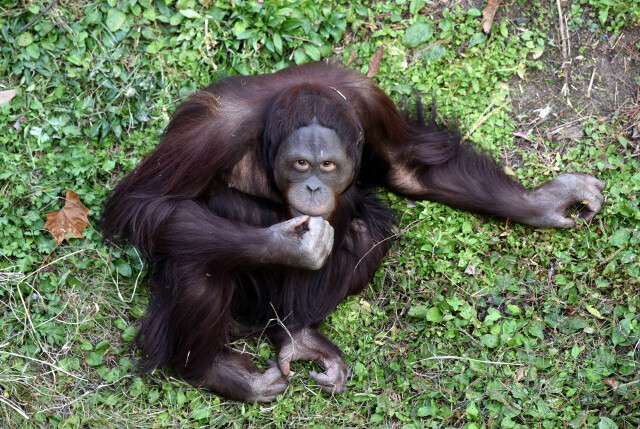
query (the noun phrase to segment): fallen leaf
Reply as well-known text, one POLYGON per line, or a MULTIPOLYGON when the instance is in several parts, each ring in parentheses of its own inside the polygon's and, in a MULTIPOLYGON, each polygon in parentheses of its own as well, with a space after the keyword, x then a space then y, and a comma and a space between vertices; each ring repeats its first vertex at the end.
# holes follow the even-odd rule
POLYGON ((516 381, 518 381, 525 377, 525 372, 524 368, 520 368, 516 376, 516 381))
POLYGON ((592 306, 587 306, 586 309, 589 313, 599 319, 605 319, 597 309, 592 306))
POLYGON ((612 378, 608 378, 608 379, 603 380, 603 384, 604 384, 610 387, 615 391, 618 389, 619 385, 618 381, 612 378))
POLYGON ((0 105, 9 102, 14 98, 18 91, 16 90, 2 90, 4 91, 0 91, 0 105))
POLYGON ((494 18, 496 11, 502 0, 489 0, 486 6, 483 11, 483 30, 485 34, 489 34, 494 18))
POLYGON ((471 275, 475 275, 476 273, 476 268, 475 264, 471 263, 470 262, 464 271, 465 274, 471 275))
POLYGON ((384 50, 384 46, 381 45, 377 48, 375 53, 371 57, 368 67, 368 71, 366 76, 369 78, 376 76, 379 70, 380 64, 384 50))
POLYGON ((89 225, 87 215, 91 213, 89 209, 82 204, 77 194, 67 189, 66 194, 64 207, 60 210, 48 213, 46 214, 47 219, 45 226, 52 234, 59 245, 64 240, 70 238, 83 238, 82 232, 85 227, 89 225), (67 234, 73 234, 69 238, 67 234))

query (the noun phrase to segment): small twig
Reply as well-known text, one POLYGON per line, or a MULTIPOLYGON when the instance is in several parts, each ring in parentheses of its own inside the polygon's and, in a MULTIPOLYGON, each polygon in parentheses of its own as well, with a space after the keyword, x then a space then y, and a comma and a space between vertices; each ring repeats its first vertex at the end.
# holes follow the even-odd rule
POLYGON ((114 280, 112 269, 109 268, 109 264, 103 259, 106 264, 107 269, 115 286, 116 286, 118 296, 123 303, 131 303, 135 296, 138 285, 139 280, 143 272, 144 268, 144 262, 141 257, 137 249, 134 247, 133 249, 137 256, 141 265, 141 269, 138 272, 131 295, 131 297, 128 301, 124 298, 120 290, 118 278, 118 274, 119 272, 116 266, 116 276, 114 280))
POLYGON ((559 28, 562 46, 562 50, 563 62, 562 67, 564 75, 565 80, 561 92, 563 96, 567 95, 569 91, 569 82, 570 68, 571 62, 570 58, 569 35, 565 25, 565 21, 562 12, 561 4, 561 0, 556 0, 558 12, 559 28))
MULTIPOLYGON (((520 412, 516 412, 513 408, 498 392, 494 390, 494 393, 499 399, 514 415, 518 415, 519 413, 520 412)), ((520 409, 518 406, 518 410, 520 411, 520 409)))
POLYGON ((442 40, 439 40, 422 49, 422 52, 424 52, 438 45, 450 42, 453 39, 446 39, 442 40))
POLYGON ((292 39, 299 40, 314 44, 317 46, 322 46, 322 44, 318 42, 315 42, 311 40, 300 37, 288 35, 282 35, 282 37, 290 38, 292 39))
POLYGON ((0 396, 0 402, 1 402, 7 405, 14 410, 24 418, 24 419, 29 420, 29 416, 22 410, 17 406, 8 400, 0 396))
POLYGON ((585 428, 586 427, 588 426, 585 423, 586 419, 590 413, 588 409, 584 415, 581 419, 577 426, 575 427, 580 428, 583 424, 585 428))
POLYGON ((37 16, 32 19, 24 26, 18 31, 18 35, 19 34, 28 28, 43 15, 53 6, 56 4, 57 0, 52 0, 50 4, 43 9, 37 16))
POLYGON ((622 384, 619 385, 616 390, 621 388, 623 387, 627 387, 635 384, 639 384, 640 383, 640 379, 634 381, 622 384))
POLYGON ((596 69, 595 67, 594 67, 590 81, 587 92, 587 98, 590 98, 591 96, 592 85, 594 80, 596 69))
POLYGON ((356 264, 353 271, 355 273, 359 265, 364 259, 367 255, 377 247, 387 241, 400 237, 404 233, 409 231, 420 224, 427 220, 425 218, 414 221, 410 224, 406 228, 383 239, 373 244, 371 248, 362 256, 356 264))
POLYGON ((567 128, 571 125, 582 122, 595 117, 596 116, 589 115, 587 116, 581 117, 577 119, 564 123, 558 127, 554 128, 547 132, 548 135, 554 135, 562 131, 567 128))
POLYGON ((476 122, 473 126, 465 135, 461 140, 460 144, 464 143, 476 130, 478 128, 492 116, 506 106, 508 102, 506 101, 501 105, 491 111, 487 114, 485 114, 490 107, 494 104, 495 100, 493 100, 489 106, 485 110, 481 116, 476 122))
POLYGON ((421 362, 429 360, 458 360, 474 362, 479 363, 498 365, 523 366, 525 364, 519 363, 511 363, 495 361, 491 361, 481 360, 470 358, 458 356, 433 356, 418 360, 417 362, 421 362))
POLYGON ((59 371, 63 373, 79 380, 86 380, 79 376, 73 374, 54 364, 36 358, 7 351, 0 350, 0 355, 4 354, 7 355, 19 358, 24 359, 30 360, 37 363, 49 366, 53 369, 59 371))

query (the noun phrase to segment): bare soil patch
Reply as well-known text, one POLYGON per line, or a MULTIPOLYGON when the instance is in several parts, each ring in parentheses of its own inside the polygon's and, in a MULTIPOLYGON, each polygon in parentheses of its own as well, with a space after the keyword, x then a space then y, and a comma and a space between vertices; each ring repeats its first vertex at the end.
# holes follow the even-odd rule
MULTIPOLYGON (((510 83, 513 110, 515 114, 518 135, 525 136, 532 142, 543 138, 553 141, 563 140, 572 141, 583 137, 583 122, 593 118, 621 126, 621 134, 630 141, 629 150, 637 152, 640 144, 637 120, 639 108, 640 50, 636 47, 640 41, 640 27, 627 28, 616 34, 602 34, 583 27, 569 31, 569 56, 563 57, 561 36, 556 23, 549 34, 554 40, 556 46, 548 46, 540 59, 543 64, 542 70, 528 70, 524 79, 514 78, 510 83), (566 62, 568 74, 568 94, 562 95, 562 89, 565 84, 565 72, 562 67, 566 62)), ((558 21, 557 13, 551 7, 548 11, 548 19, 558 21)), ((515 21, 519 10, 505 10, 515 21)), ((528 139, 522 138, 523 145, 528 139)), ((530 20, 527 25, 534 25, 530 20)))

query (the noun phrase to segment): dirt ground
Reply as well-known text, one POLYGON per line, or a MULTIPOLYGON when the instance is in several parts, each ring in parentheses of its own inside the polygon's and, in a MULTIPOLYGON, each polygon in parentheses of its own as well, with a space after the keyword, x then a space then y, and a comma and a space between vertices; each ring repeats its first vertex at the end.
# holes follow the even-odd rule
MULTIPOLYGON (((501 3, 493 21, 498 22, 506 17, 524 30, 542 16, 552 21, 547 32, 548 39, 553 39, 555 46, 548 43, 542 56, 538 59, 543 65, 542 70, 528 69, 524 78, 516 77, 510 82, 512 104, 516 126, 516 144, 521 148, 535 146, 543 139, 554 141, 562 140, 568 144, 583 136, 583 122, 590 118, 596 118, 604 122, 619 123, 622 128, 622 135, 629 141, 627 149, 635 157, 640 156, 640 136, 637 119, 640 108, 640 50, 637 46, 640 41, 640 26, 625 28, 618 35, 598 33, 589 29, 587 24, 579 28, 572 28, 568 31, 569 37, 564 56, 556 0, 541 1, 541 6, 521 5, 513 1, 501 3), (563 96, 562 91, 564 86, 568 92, 563 96)), ((482 11, 486 4, 486 0, 441 0, 435 5, 438 10, 458 4, 464 9, 474 7, 482 11)), ((562 1, 562 14, 569 14, 571 1, 562 1)), ((590 7, 584 4, 583 19, 585 23, 589 20, 590 7)))
POLYGON ((623 135, 638 149, 638 124, 633 121, 640 109, 637 80, 640 76, 640 53, 636 47, 640 40, 640 26, 630 30, 623 30, 620 34, 609 37, 581 29, 570 34, 570 55, 564 59, 560 48, 549 47, 541 58, 545 66, 543 70, 530 72, 525 80, 517 78, 512 81, 512 104, 518 120, 518 132, 533 139, 544 135, 550 140, 581 138, 583 134, 581 122, 591 116, 606 120, 623 122, 623 135), (568 91, 566 96, 561 93, 566 82, 568 91), (565 60, 569 65, 563 70, 565 60), (550 112, 543 118, 544 112, 550 112))
MULTIPOLYGON (((580 139, 583 135, 582 123, 593 117, 603 122, 618 123, 622 126, 622 134, 629 142, 628 149, 635 155, 640 154, 640 134, 638 130, 637 116, 640 111, 639 88, 640 80, 640 50, 636 47, 640 40, 640 27, 625 28, 617 35, 600 34, 583 27, 567 31, 569 36, 564 55, 559 25, 552 25, 548 37, 553 38, 556 46, 547 46, 540 60, 545 66, 539 71, 528 69, 525 79, 515 78, 510 82, 512 103, 517 125, 517 133, 533 142, 543 137, 551 141, 580 139)), ((550 7, 544 12, 553 22, 558 22, 557 8, 550 7)), ((501 10, 511 19, 517 20, 519 9, 510 8, 501 10)), ((585 20, 589 10, 584 10, 585 20)))

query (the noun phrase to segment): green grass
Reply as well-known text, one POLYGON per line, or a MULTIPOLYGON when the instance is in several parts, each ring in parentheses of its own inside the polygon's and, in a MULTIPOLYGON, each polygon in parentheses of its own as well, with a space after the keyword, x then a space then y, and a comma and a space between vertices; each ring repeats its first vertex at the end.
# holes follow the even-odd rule
MULTIPOLYGON (((513 131, 522 130, 510 101, 514 91, 547 65, 543 54, 557 50, 554 25, 537 9, 556 5, 527 5, 535 20, 521 28, 499 14, 489 38, 482 33, 479 10, 441 10, 420 0, 329 5, 316 0, 265 1, 263 7, 247 2, 122 0, 58 2, 23 33, 18 31, 50 3, 7 1, 0 8, 0 90, 18 89, 18 95, 0 108, 0 428, 61 427, 373 427, 566 427, 637 428, 640 424, 640 206, 640 161, 637 141, 630 138, 629 123, 637 125, 639 107, 633 99, 630 108, 581 119, 584 135, 580 141, 514 140, 513 131), (291 64, 335 56, 364 73, 374 51, 383 44, 386 48, 376 80, 396 101, 416 90, 437 103, 442 118, 457 118, 460 129, 504 162, 527 185, 539 184, 564 171, 589 172, 606 181, 606 205, 592 223, 569 230, 538 230, 459 212, 439 204, 407 201, 383 190, 380 196, 397 210, 403 233, 365 294, 345 300, 321 328, 343 351, 353 374, 346 393, 335 398, 320 393, 306 373, 314 365, 296 362, 289 390, 275 403, 250 405, 228 401, 180 382, 166 369, 141 378, 135 371, 131 341, 147 301, 143 263, 133 248, 106 248, 92 225, 85 230, 84 237, 57 245, 44 226, 46 212, 61 209, 64 190, 73 189, 90 210, 93 225, 109 188, 157 144, 160 133, 181 98, 221 76, 273 71, 291 64)), ((576 1, 569 14, 571 31, 629 31, 637 28, 640 6, 620 1, 576 1)), ((258 340, 245 344, 260 365, 275 353, 269 342, 258 340)))

